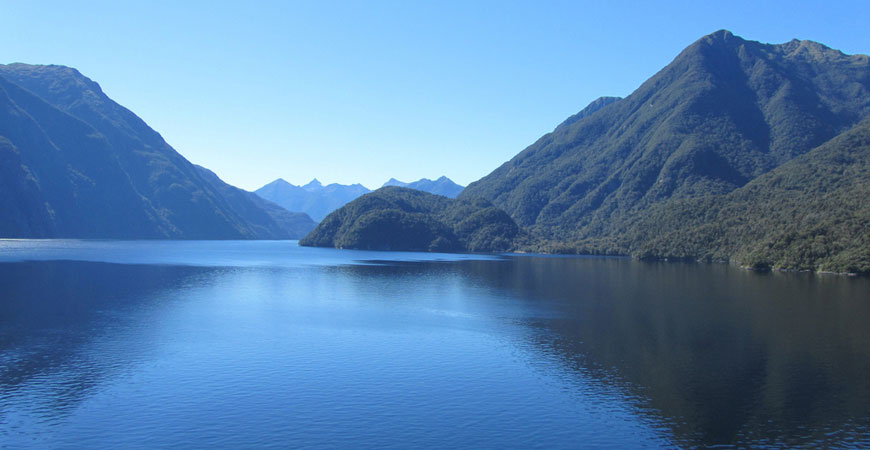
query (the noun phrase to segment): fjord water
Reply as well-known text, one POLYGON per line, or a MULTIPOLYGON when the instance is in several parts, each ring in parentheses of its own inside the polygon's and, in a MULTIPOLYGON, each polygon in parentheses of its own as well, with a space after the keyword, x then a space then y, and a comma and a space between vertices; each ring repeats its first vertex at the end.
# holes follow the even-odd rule
POLYGON ((758 274, 723 265, 645 263, 619 258, 460 255, 348 251, 297 247, 296 242, 0 241, 0 447, 84 448, 415 447, 520 448, 752 446, 870 446, 870 284, 867 279, 801 274, 758 274))

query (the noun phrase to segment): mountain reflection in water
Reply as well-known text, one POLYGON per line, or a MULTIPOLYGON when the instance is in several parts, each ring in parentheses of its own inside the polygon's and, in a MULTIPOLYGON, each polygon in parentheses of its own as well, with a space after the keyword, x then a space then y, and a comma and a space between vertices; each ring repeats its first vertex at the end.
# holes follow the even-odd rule
POLYGON ((231 447, 264 445, 381 447, 386 445, 534 447, 609 447, 870 445, 870 348, 868 280, 800 274, 758 274, 722 265, 643 263, 617 258, 452 255, 364 252, 301 248, 292 243, 187 242, 183 243, 78 242, 48 245, 23 241, 0 257, 0 441, 16 447, 121 446, 231 447))

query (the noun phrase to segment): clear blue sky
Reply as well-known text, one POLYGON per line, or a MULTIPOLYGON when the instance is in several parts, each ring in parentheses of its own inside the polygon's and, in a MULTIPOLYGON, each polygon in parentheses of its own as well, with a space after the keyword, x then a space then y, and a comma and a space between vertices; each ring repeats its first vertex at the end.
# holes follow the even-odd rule
POLYGON ((481 1, 310 2, 76 1, 49 2, 0 0, 0 61, 71 65, 99 83, 108 95, 143 118, 185 157, 218 173, 225 181, 252 190, 280 176, 297 185, 317 176, 322 182, 361 183, 373 189, 392 176, 405 181, 446 175, 463 185, 482 177, 600 95, 626 96, 699 37, 724 27, 747 39, 779 43, 795 38, 815 40, 848 53, 870 53, 870 3, 866 1, 731 1, 607 2, 481 1))

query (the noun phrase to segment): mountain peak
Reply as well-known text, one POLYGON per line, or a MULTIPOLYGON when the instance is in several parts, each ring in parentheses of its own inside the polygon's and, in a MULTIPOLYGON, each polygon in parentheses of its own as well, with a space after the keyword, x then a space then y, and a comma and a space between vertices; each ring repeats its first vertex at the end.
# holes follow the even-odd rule
POLYGON ((727 41, 736 37, 734 35, 731 31, 724 29, 720 29, 708 35, 707 38, 714 41, 727 41))
POLYGON ((442 175, 435 180, 424 178, 408 183, 402 182, 392 177, 380 187, 396 186, 401 187, 405 187, 443 196, 454 198, 464 189, 462 186, 458 185, 448 178, 442 175))
POLYGON ((277 180, 255 191, 255 193, 265 199, 275 203, 290 211, 299 211, 307 214, 316 221, 322 220, 331 212, 363 194, 371 191, 361 184, 345 185, 334 183, 324 186, 316 178, 304 186, 296 186, 279 179, 281 183, 277 180))
POLYGON ((307 185, 302 186, 302 188, 307 190, 318 189, 323 187, 322 183, 316 178, 312 179, 307 185))
POLYGON ((571 118, 556 133, 547 134, 486 177, 474 183, 462 193, 463 198, 485 197, 504 209, 522 225, 531 225, 584 239, 600 237, 629 226, 630 211, 687 197, 725 194, 781 164, 816 147, 869 113, 870 95, 865 82, 870 76, 870 65, 863 56, 846 56, 815 43, 800 41, 777 45, 746 40, 723 29, 698 39, 630 95, 585 119, 571 118))
POLYGON ((697 40, 694 44, 687 47, 685 51, 697 50, 711 47, 720 49, 735 48, 747 42, 747 41, 727 30, 722 29, 704 36, 697 40))
POLYGON ((20 63, 13 63, 6 65, 0 65, 0 69, 6 69, 17 78, 20 77, 28 77, 44 83, 48 80, 52 86, 52 91, 56 91, 65 90, 74 87, 79 91, 84 90, 91 90, 100 95, 105 95, 102 90, 99 84, 83 74, 75 68, 62 65, 43 65, 20 63))
POLYGON ((289 185, 291 184, 282 178, 278 178, 273 181, 267 184, 267 186, 278 185, 289 185))
POLYGON ((845 54, 838 50, 830 48, 823 44, 809 40, 803 40, 793 39, 786 43, 775 46, 785 54, 787 58, 793 58, 803 60, 808 62, 831 63, 837 60, 862 58, 860 54, 851 56, 845 54))

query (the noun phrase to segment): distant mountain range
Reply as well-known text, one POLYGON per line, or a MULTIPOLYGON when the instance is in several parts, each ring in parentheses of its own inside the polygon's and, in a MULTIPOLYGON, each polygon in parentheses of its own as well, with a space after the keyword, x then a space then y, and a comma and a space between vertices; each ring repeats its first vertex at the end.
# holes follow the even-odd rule
POLYGON ((443 196, 450 198, 456 198, 462 191, 464 187, 457 184, 445 176, 442 176, 436 180, 432 180, 424 178, 414 182, 405 183, 392 178, 381 187, 390 186, 394 186, 405 187, 443 196))
POLYGON ((302 237, 315 226, 314 222, 304 213, 292 213, 251 193, 226 184, 211 172, 190 163, 163 140, 161 136, 134 114, 105 95, 98 84, 69 67, 11 64, 0 67, 0 237, 33 238, 123 238, 127 239, 164 238, 204 239, 286 239, 302 237))
POLYGON ((303 186, 294 185, 282 179, 278 179, 254 191, 260 197, 275 203, 288 210, 304 212, 318 222, 331 212, 349 202, 366 193, 371 191, 360 184, 344 185, 334 183, 324 186, 316 179, 303 186))
MULTIPOLYGON (((294 185, 282 179, 278 179, 254 191, 256 194, 289 210, 305 212, 316 221, 321 221, 330 213, 351 201, 372 191, 360 184, 346 185, 334 183, 324 186, 316 179, 303 186, 294 185)), ((423 179, 410 183, 404 183, 392 178, 383 186, 400 186, 454 198, 462 191, 463 187, 456 184, 447 177, 443 176, 436 180, 423 179)))

